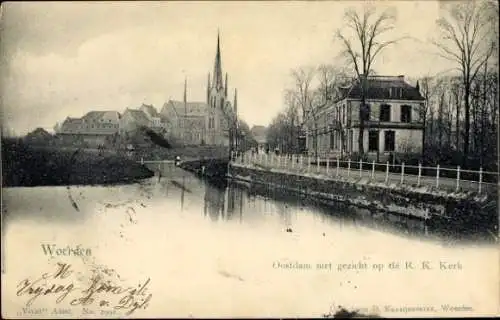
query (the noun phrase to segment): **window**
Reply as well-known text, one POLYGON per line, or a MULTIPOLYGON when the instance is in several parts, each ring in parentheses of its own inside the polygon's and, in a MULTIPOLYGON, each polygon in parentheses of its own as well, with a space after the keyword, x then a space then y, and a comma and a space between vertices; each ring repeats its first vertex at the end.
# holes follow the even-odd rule
POLYGON ((393 131, 385 131, 384 142, 384 151, 394 151, 395 149, 395 132, 393 131))
POLYGON ((408 123, 412 122, 411 121, 411 106, 407 105, 402 105, 401 108, 401 122, 408 123))
POLYGON ((382 104, 380 107, 380 109, 379 120, 383 122, 388 122, 392 120, 390 120, 391 106, 387 104, 382 104))
POLYGON ((330 134, 330 150, 331 150, 335 149, 334 140, 335 142, 334 138, 335 139, 334 131, 331 131, 330 134))
POLYGON ((378 149, 379 136, 379 132, 374 130, 370 130, 372 131, 369 131, 369 142, 368 151, 377 151, 378 149))

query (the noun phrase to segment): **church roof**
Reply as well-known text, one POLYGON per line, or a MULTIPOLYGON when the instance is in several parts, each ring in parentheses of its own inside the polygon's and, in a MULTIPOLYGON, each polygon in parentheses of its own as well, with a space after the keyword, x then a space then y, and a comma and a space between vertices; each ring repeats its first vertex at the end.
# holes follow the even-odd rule
POLYGON ((168 102, 173 108, 177 114, 177 115, 182 116, 198 117, 205 116, 207 113, 208 105, 203 102, 187 102, 186 105, 183 101, 169 100, 168 102))

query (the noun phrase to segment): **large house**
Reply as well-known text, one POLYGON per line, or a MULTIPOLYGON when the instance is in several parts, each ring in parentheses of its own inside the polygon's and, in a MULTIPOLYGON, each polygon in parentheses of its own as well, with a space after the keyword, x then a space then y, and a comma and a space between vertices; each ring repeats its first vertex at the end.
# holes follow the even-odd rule
POLYGON ((164 129, 166 129, 166 124, 161 121, 159 114, 155 108, 151 105, 142 104, 139 109, 133 109, 127 108, 123 113, 120 120, 119 131, 120 135, 126 135, 134 132, 142 127, 146 127, 154 130, 160 132, 164 129))
POLYGON ((119 130, 120 113, 113 111, 91 111, 80 118, 73 118, 67 117, 64 121, 58 128, 57 134, 64 140, 75 143, 84 143, 90 146, 101 146, 114 139, 119 130))
MULTIPOLYGON (((365 96, 367 115, 364 122, 363 151, 370 156, 386 157, 392 152, 420 152, 422 148, 423 122, 420 116, 420 111, 426 102, 420 93, 418 84, 413 86, 406 82, 404 76, 372 76, 367 79, 367 92, 365 96)), ((309 153, 314 154, 336 156, 340 154, 350 154, 358 151, 358 141, 360 126, 359 110, 361 103, 361 88, 359 82, 354 82, 351 86, 338 88, 337 97, 315 113, 308 116, 305 123, 307 129, 306 142, 309 153)))
POLYGON ((208 74, 206 102, 193 102, 187 100, 187 81, 185 81, 184 88, 184 98, 182 101, 170 100, 165 103, 160 113, 160 117, 167 123, 171 134, 179 139, 186 144, 227 145, 233 140, 231 136, 236 123, 237 105, 237 93, 235 89, 233 107, 228 97, 228 77, 226 72, 225 79, 225 83, 222 74, 222 65, 220 47, 220 39, 218 35, 216 54, 212 82, 210 74, 208 74))
POLYGON ((162 120, 161 122, 161 118, 160 114, 153 105, 142 104, 142 106, 138 109, 144 112, 150 121, 151 128, 154 129, 160 129, 158 130, 165 129, 166 125, 162 120))

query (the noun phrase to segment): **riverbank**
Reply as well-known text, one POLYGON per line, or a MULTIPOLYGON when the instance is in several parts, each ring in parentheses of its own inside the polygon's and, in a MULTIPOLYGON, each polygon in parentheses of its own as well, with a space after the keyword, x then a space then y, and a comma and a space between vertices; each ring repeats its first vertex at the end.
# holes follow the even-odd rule
POLYGON ((223 183, 226 179, 228 163, 228 158, 220 158, 218 159, 202 159, 183 161, 179 164, 179 167, 187 171, 191 172, 200 177, 202 176, 223 183))
POLYGON ((186 159, 197 158, 201 159, 206 158, 227 158, 229 154, 229 148, 222 146, 192 146, 174 147, 169 149, 160 147, 152 148, 137 148, 132 154, 133 160, 139 161, 142 159, 145 161, 174 160, 178 156, 182 159, 186 159))
POLYGON ((104 184, 127 183, 154 176, 152 171, 132 160, 116 154, 94 152, 80 149, 72 150, 34 147, 22 142, 2 141, 2 173, 3 187, 74 185, 91 185, 104 184))
POLYGON ((272 187, 291 191, 324 200, 341 202, 379 212, 385 212, 427 220, 432 219, 441 219, 464 223, 483 223, 497 225, 497 214, 498 200, 492 194, 452 193, 433 191, 423 188, 414 188, 406 186, 387 185, 380 183, 372 183, 368 178, 362 179, 352 177, 335 179, 320 175, 291 173, 268 168, 259 168, 235 163, 231 163, 227 177, 248 183, 266 184, 272 187))

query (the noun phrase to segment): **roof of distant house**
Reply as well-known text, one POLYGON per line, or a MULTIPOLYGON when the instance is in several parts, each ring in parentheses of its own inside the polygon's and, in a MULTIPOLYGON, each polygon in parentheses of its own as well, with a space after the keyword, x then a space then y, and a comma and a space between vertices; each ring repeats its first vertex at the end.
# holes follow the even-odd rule
MULTIPOLYGON (((418 100, 422 101, 426 99, 420 94, 418 89, 405 81, 404 76, 369 76, 367 85, 368 89, 366 96, 367 99, 406 100, 418 100)), ((349 87, 340 88, 343 98, 361 99, 361 86, 359 82, 356 82, 355 84, 349 87)))
POLYGON ((81 118, 86 122, 93 122, 109 120, 115 122, 119 120, 120 116, 119 112, 115 111, 90 111, 81 118))
POLYGON ((26 138, 41 138, 39 137, 45 138, 49 138, 53 136, 45 129, 39 127, 34 130, 26 135, 26 138))
POLYGON ((140 106, 140 110, 141 110, 148 114, 152 117, 159 117, 159 114, 155 107, 152 105, 142 104, 141 108, 140 106))
POLYGON ((125 113, 126 112, 129 112, 134 119, 138 122, 145 125, 149 122, 149 119, 146 114, 143 110, 131 109, 126 109, 125 113))
POLYGON ((63 121, 62 125, 73 124, 79 124, 83 122, 82 118, 76 118, 68 117, 63 121))
POLYGON ((174 109, 179 116, 191 116, 198 117, 205 116, 208 105, 206 103, 202 102, 187 102, 186 104, 182 101, 169 100, 167 103, 172 105, 174 109))

